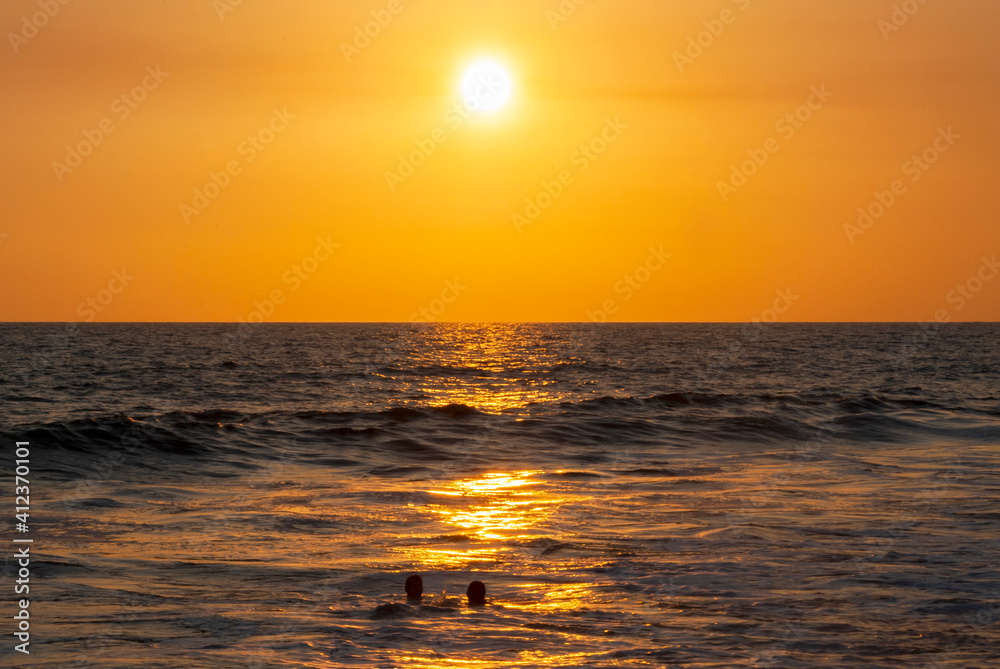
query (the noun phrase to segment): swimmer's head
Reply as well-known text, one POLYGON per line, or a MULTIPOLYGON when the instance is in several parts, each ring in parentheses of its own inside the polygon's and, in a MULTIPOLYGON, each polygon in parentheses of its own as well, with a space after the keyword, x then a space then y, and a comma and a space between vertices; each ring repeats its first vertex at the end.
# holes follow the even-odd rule
POLYGON ((474 581, 468 586, 467 593, 468 603, 473 606, 485 605, 485 600, 486 588, 482 581, 474 581))
POLYGON ((421 575, 413 574, 406 579, 405 585, 405 589, 408 599, 418 599, 422 598, 423 586, 421 575))

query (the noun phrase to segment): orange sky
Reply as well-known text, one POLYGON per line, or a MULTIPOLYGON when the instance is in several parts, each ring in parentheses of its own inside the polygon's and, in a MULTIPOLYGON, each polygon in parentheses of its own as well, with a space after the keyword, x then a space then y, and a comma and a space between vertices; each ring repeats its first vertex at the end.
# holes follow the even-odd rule
POLYGON ((271 321, 576 321, 605 317, 621 321, 744 321, 765 316, 779 299, 785 321, 999 320, 1000 277, 988 261, 1000 253, 996 198, 1000 136, 1000 4, 992 0, 930 0, 911 16, 892 13, 897 0, 588 0, 568 16, 559 15, 560 0, 379 0, 360 2, 236 0, 6 0, 0 7, 0 82, 4 95, 0 134, 0 320, 235 321, 253 316, 271 321), (516 83, 512 104, 492 115, 451 116, 464 66, 483 55, 505 63, 516 83), (445 137, 402 184, 385 176, 436 133, 445 137), (388 7, 397 11, 364 48, 346 52, 342 45, 388 7), (559 195, 527 225, 527 201, 545 193, 543 183, 559 195), (879 211, 875 192, 892 205, 865 229, 855 228, 861 207, 879 211), (199 201, 213 174, 226 187, 199 201), (925 151, 936 161, 923 169, 911 160, 925 151), (756 155, 745 180, 732 171, 756 155), (66 147, 81 145, 90 154, 76 161, 66 147))

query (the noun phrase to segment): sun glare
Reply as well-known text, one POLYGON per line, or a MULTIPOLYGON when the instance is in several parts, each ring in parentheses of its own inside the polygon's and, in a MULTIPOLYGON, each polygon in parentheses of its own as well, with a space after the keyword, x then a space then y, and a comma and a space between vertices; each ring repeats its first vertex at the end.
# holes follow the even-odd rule
POLYGON ((464 72, 461 83, 461 94, 466 107, 473 111, 484 113, 493 113, 503 108, 508 104, 513 93, 513 81, 507 69, 501 64, 494 60, 480 60, 471 64, 464 72))

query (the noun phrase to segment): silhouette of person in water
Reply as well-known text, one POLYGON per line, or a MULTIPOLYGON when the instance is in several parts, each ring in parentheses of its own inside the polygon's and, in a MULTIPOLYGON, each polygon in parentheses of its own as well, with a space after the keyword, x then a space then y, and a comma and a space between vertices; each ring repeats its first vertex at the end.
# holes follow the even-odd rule
MULTIPOLYGON (((434 600, 427 604, 422 603, 423 585, 422 577, 418 574, 412 574, 406 579, 404 587, 407 595, 407 604, 387 603, 379 604, 375 609, 372 615, 372 619, 377 619, 408 617, 416 614, 418 610, 414 606, 425 612, 456 612, 459 605, 459 600, 441 595, 440 602, 434 600)), ((480 581, 473 581, 467 588, 467 598, 470 606, 486 606, 486 589, 484 583, 480 581)))
POLYGON ((418 600, 422 599, 423 587, 422 577, 417 574, 412 574, 406 579, 405 588, 408 600, 418 600))
POLYGON ((480 606, 485 605, 486 601, 485 599, 486 589, 484 583, 477 580, 469 584, 467 591, 467 597, 470 606, 480 606))
POLYGON ((402 617, 413 615, 415 610, 411 607, 421 605, 421 600, 423 592, 423 584, 422 577, 417 574, 412 574, 406 579, 404 588, 407 595, 407 604, 387 603, 379 604, 374 611, 372 615, 373 619, 394 618, 402 617))

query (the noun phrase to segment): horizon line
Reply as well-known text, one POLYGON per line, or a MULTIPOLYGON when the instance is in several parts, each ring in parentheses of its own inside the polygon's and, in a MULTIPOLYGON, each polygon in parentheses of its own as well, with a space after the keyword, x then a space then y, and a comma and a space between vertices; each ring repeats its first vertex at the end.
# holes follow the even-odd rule
POLYGON ((439 325, 758 325, 770 326, 783 325, 917 325, 1000 324, 1000 320, 994 321, 955 321, 941 322, 932 320, 890 321, 780 321, 768 322, 759 320, 737 321, 530 321, 443 321, 424 322, 404 321, 267 321, 255 323, 244 321, 48 321, 14 321, 0 320, 0 325, 75 325, 79 326, 98 325, 242 325, 406 325, 424 326, 439 325))

